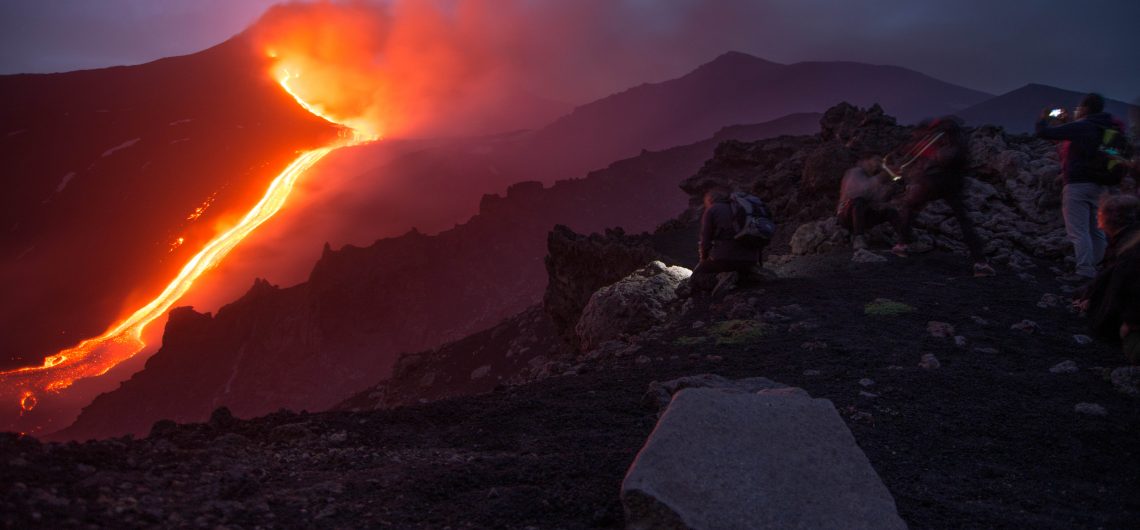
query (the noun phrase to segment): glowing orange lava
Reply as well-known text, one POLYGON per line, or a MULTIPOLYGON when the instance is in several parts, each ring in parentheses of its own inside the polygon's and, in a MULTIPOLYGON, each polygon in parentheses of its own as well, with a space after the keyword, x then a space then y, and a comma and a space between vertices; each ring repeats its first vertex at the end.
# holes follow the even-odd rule
MULTIPOLYGON (((0 373, 0 391, 7 395, 15 395, 23 412, 32 410, 38 403, 38 394, 45 392, 58 392, 71 386, 76 380, 102 375, 118 364, 132 357, 144 348, 143 331, 150 323, 166 314, 170 309, 191 287, 197 278, 215 266, 246 237, 283 207, 299 178, 311 167, 334 150, 376 138, 352 131, 351 138, 342 138, 325 147, 303 152, 272 181, 264 196, 236 225, 213 239, 190 260, 158 296, 123 320, 114 325, 103 334, 46 358, 41 366, 24 368, 0 373)), ((295 76, 281 68, 275 76, 279 83, 302 107, 331 122, 317 107, 304 101, 290 88, 288 81, 295 76)), ((209 205, 213 197, 191 215, 190 220, 195 220, 209 205)))

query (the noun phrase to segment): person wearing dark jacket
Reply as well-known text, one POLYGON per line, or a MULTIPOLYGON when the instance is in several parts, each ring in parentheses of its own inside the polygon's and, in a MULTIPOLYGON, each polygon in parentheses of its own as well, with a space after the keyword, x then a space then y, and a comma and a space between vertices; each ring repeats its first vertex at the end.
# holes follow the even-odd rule
POLYGON ((732 272, 748 274, 759 264, 761 249, 743 244, 735 239, 739 229, 734 216, 734 211, 730 201, 730 191, 722 188, 715 188, 706 193, 704 200, 705 207, 701 220, 699 247, 699 263, 693 274, 732 272))
POLYGON ((964 202, 965 174, 969 164, 969 150, 967 138, 956 118, 948 117, 934 120, 918 129, 913 140, 906 147, 905 154, 910 160, 900 162, 908 165, 904 174, 907 182, 899 223, 900 241, 891 251, 903 258, 915 250, 912 226, 914 218, 925 205, 936 200, 944 200, 951 208, 958 223, 973 262, 974 276, 993 276, 995 272, 986 259, 984 253, 984 246, 975 229, 964 202))
POLYGON ((1100 272, 1089 289, 1087 312, 1092 333, 1099 338, 1112 342, 1121 341, 1126 355, 1133 364, 1140 362, 1140 199, 1131 195, 1109 195, 1101 201, 1098 216, 1098 223, 1108 237, 1109 242, 1100 272))
POLYGON ((1044 111, 1036 126, 1036 135, 1041 138, 1068 142, 1068 147, 1062 161, 1061 173, 1064 184, 1062 194, 1062 213, 1068 238, 1074 247, 1076 262, 1075 275, 1086 279, 1096 277, 1096 265, 1103 257, 1107 242, 1105 234, 1096 227, 1098 199, 1109 189, 1097 182, 1108 169, 1097 166, 1097 154, 1106 128, 1119 128, 1120 124, 1104 111, 1104 98, 1095 93, 1084 96, 1074 115, 1074 121, 1051 126, 1049 110, 1044 111))

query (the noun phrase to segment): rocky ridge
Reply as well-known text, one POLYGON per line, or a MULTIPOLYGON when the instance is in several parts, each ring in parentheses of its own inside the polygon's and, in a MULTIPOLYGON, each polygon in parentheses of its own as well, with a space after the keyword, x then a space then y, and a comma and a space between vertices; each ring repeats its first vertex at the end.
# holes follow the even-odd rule
MULTIPOLYGON (((768 199, 781 224, 781 235, 789 244, 791 252, 799 255, 831 251, 846 245, 848 233, 836 224, 832 213, 838 192, 839 177, 859 156, 887 153, 906 137, 911 128, 899 126, 879 108, 861 109, 842 104, 827 111, 822 121, 823 131, 815 141, 806 144, 790 138, 745 142, 726 142, 718 146, 717 154, 696 174, 681 185, 693 198, 683 220, 696 219, 700 194, 713 185, 747 188, 768 199)), ((1059 213, 1060 184, 1057 180, 1059 168, 1054 144, 1028 136, 1006 134, 1002 129, 988 126, 968 130, 971 162, 967 177, 966 202, 992 261, 1017 271, 1033 266, 1032 256, 1061 263, 1071 252, 1059 213)), ((942 250, 964 254, 965 248, 949 207, 940 201, 927 206, 916 218, 916 234, 942 250)), ((896 240, 892 228, 883 224, 869 233, 870 242, 882 246, 896 240)))

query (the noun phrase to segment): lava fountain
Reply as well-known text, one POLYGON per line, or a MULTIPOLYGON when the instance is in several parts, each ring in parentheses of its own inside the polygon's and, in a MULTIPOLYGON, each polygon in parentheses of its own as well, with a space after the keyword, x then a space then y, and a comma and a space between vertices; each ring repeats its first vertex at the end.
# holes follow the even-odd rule
MULTIPOLYGON (((85 340, 73 347, 47 357, 41 366, 23 368, 0 373, 0 399, 17 399, 22 415, 34 409, 44 393, 57 393, 68 388, 77 380, 103 375, 113 367, 137 354, 146 347, 142 333, 151 323, 165 315, 182 296, 188 292, 201 275, 216 266, 251 233, 281 210, 287 202, 296 183, 306 171, 336 149, 376 140, 379 133, 358 130, 338 120, 318 103, 306 101, 290 83, 303 73, 274 60, 271 74, 282 88, 304 108, 316 115, 342 127, 342 135, 327 146, 303 152, 272 180, 264 195, 238 223, 212 239, 184 265, 179 273, 160 294, 97 337, 85 340)), ((269 52, 270 59, 276 59, 276 54, 269 52)), ((379 127, 370 127, 370 131, 377 131, 379 127)))

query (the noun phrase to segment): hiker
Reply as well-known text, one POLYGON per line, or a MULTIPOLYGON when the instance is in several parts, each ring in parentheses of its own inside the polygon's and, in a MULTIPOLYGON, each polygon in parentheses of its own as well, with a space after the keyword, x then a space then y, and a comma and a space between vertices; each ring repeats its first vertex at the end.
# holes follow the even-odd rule
POLYGON ((926 204, 939 199, 944 200, 950 206, 959 225, 973 262, 973 272, 975 276, 991 276, 996 273, 985 258, 983 243, 977 234, 964 204, 965 172, 968 168, 969 152, 967 139, 956 117, 944 117, 923 124, 916 130, 914 140, 905 145, 901 160, 893 161, 900 164, 898 172, 889 169, 889 163, 883 167, 897 177, 906 178, 907 184, 899 221, 900 241, 891 251, 902 258, 912 253, 927 251, 929 246, 914 243, 912 224, 916 215, 926 204))
POLYGON ((762 246, 748 244, 736 238, 741 229, 738 208, 732 204, 732 191, 722 187, 716 187, 707 191, 704 197, 704 211, 701 218, 699 249, 699 263, 693 272, 697 284, 708 283, 704 278, 721 273, 732 273, 720 278, 715 288, 714 293, 730 290, 742 276, 750 279, 757 278, 762 246))
POLYGON ((852 247, 856 250, 868 248, 865 234, 868 228, 886 222, 897 224, 899 220, 899 213, 887 203, 895 188, 890 177, 881 169, 882 157, 872 155, 859 161, 857 165, 846 171, 841 181, 839 201, 836 213, 839 224, 852 232, 852 247))
POLYGON ((1104 110, 1104 98, 1098 94, 1091 93, 1083 97, 1070 122, 1063 110, 1059 116, 1051 116, 1052 109, 1044 109, 1036 125, 1036 135, 1041 138, 1068 142, 1061 159, 1062 195, 1062 213, 1068 239, 1073 244, 1076 262, 1074 275, 1064 279, 1083 281, 1096 277, 1096 264, 1103 258, 1107 241, 1103 232, 1096 227, 1097 213, 1097 201, 1108 189, 1107 184, 1111 182, 1109 169, 1105 163, 1100 163, 1100 149, 1106 131, 1111 129, 1123 134, 1122 125, 1104 110), (1054 117, 1064 122, 1051 124, 1054 117))
POLYGON ((1086 308, 1092 333, 1100 338, 1114 343, 1119 339, 1123 344, 1124 352, 1133 364, 1140 362, 1140 199, 1132 195, 1104 195, 1099 205, 1098 214, 1098 224, 1107 236, 1108 244, 1100 273, 1096 277, 1088 291, 1087 301, 1081 304, 1086 308))

